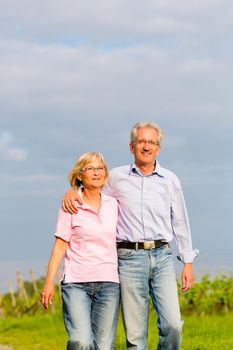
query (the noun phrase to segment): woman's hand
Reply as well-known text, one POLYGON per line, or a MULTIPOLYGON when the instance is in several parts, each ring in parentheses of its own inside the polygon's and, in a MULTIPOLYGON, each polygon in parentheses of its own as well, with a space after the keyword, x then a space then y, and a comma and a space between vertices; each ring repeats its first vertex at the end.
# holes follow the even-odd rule
POLYGON ((44 287, 42 290, 40 299, 45 309, 48 309, 49 303, 51 305, 54 294, 54 280, 62 259, 63 258, 65 253, 68 246, 68 242, 67 242, 62 239, 58 237, 56 237, 54 245, 48 266, 48 270, 46 279, 44 287))
POLYGON ((52 303, 52 301, 54 294, 54 283, 46 283, 41 293, 41 302, 46 310, 48 309, 49 305, 53 304, 52 303))

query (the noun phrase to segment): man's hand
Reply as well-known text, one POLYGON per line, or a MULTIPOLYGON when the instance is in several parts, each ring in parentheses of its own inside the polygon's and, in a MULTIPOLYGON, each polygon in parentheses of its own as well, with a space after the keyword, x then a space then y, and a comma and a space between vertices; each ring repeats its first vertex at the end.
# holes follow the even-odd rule
POLYGON ((186 292, 192 288, 193 282, 192 265, 192 263, 186 263, 184 266, 183 271, 181 276, 182 286, 182 291, 185 292, 186 292))
POLYGON ((83 203, 82 199, 72 187, 64 196, 62 200, 62 209, 66 212, 70 212, 68 213, 74 214, 78 212, 77 205, 76 206, 76 201, 77 201, 81 204, 83 203))

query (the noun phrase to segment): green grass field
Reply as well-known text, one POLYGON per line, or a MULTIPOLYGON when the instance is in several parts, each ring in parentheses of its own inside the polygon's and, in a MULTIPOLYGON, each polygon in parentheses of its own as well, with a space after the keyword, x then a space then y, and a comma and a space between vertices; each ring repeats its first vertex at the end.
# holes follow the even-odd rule
MULTIPOLYGON (((23 316, 19 318, 9 318, 0 320, 0 344, 11 344, 15 350, 65 350, 66 346, 67 336, 63 324, 61 313, 44 312, 35 316, 23 316)), ((183 336, 182 350, 229 350, 233 349, 233 334, 232 330, 233 320, 233 314, 229 313, 225 315, 216 315, 199 317, 189 316, 184 317, 183 336)), ((156 349, 157 338, 156 320, 152 312, 150 316, 148 347, 149 350, 156 349)), ((115 349, 126 349, 125 342, 124 333, 121 320, 120 320, 117 332, 117 336, 115 349)))
MULTIPOLYGON (((232 330, 233 322, 233 276, 217 275, 214 279, 210 280, 209 276, 203 275, 201 282, 196 282, 190 292, 182 294, 179 287, 179 296, 181 309, 184 320, 182 350, 233 350, 233 334, 232 330)), ((66 350, 67 335, 64 328, 61 312, 61 300, 57 289, 52 307, 47 313, 41 306, 38 295, 33 292, 32 284, 26 281, 24 284, 29 298, 29 303, 27 306, 19 293, 15 293, 16 305, 12 307, 12 297, 9 293, 3 296, 0 303, 1 318, 0 319, 0 344, 12 345, 14 350, 66 350)), ((149 324, 148 350, 156 350, 158 338, 156 323, 156 319, 153 310, 150 315, 149 324)), ((120 317, 117 331, 116 344, 115 349, 126 349, 124 332, 121 319, 120 317)), ((36 282, 40 291, 44 283, 44 276, 36 282)))

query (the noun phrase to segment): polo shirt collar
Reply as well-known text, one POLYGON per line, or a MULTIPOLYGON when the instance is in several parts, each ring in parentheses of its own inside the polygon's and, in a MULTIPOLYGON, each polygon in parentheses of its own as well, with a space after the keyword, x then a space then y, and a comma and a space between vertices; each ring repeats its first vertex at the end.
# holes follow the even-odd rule
MULTIPOLYGON (((87 209, 91 208, 87 205, 89 204, 82 203, 81 205, 77 200, 77 208, 87 209)), ((101 207, 103 203, 107 201, 108 201, 109 198, 101 191, 100 194, 101 192, 101 207)), ((82 189, 81 187, 77 192, 82 199, 83 201, 82 189)))

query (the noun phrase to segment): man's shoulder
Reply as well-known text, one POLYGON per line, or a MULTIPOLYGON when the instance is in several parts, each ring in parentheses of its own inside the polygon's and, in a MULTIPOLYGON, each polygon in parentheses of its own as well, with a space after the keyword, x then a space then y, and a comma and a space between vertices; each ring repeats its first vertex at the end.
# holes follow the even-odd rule
POLYGON ((125 165, 112 168, 110 172, 110 175, 114 175, 121 174, 129 173, 130 169, 131 169, 131 165, 129 164, 127 165, 125 165))
POLYGON ((158 164, 158 174, 168 179, 169 179, 174 182, 178 182, 178 183, 180 182, 178 177, 174 172, 169 169, 163 167, 158 164))

